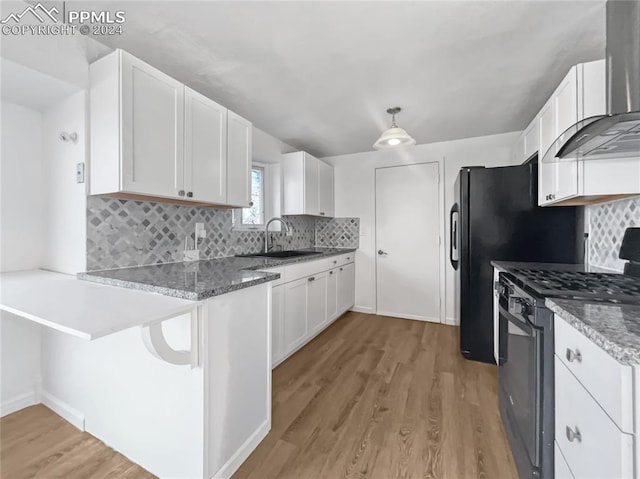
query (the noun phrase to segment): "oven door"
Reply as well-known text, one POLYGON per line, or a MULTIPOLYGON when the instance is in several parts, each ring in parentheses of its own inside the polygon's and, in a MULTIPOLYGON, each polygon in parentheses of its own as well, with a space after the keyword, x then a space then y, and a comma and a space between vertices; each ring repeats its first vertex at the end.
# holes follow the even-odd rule
POLYGON ((537 468, 541 466, 541 371, 542 349, 542 331, 534 326, 529 319, 535 312, 533 305, 526 298, 517 296, 512 289, 507 288, 505 293, 500 295, 500 328, 505 337, 502 343, 502 356, 504 361, 499 370, 499 381, 507 413, 503 420, 510 422, 509 426, 520 445, 512 444, 513 454, 521 456, 525 449, 532 467, 537 468))

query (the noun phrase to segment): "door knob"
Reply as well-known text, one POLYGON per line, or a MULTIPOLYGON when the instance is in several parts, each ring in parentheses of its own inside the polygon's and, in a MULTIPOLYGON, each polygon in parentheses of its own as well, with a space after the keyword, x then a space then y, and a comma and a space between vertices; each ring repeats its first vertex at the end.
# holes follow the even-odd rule
POLYGON ((382 250, 378 250, 378 255, 387 255, 387 253, 382 250))

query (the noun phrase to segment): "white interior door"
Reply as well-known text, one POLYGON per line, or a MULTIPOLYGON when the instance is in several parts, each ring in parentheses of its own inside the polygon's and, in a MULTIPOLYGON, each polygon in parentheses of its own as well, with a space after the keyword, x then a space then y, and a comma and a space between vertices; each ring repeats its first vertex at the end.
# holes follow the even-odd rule
POLYGON ((436 322, 440 322, 440 272, 439 167, 437 162, 376 169, 376 234, 377 314, 436 322))

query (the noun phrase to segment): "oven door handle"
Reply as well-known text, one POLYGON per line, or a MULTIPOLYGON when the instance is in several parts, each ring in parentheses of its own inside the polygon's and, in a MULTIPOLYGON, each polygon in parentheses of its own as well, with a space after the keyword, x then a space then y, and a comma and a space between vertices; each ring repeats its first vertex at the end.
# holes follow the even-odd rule
POLYGON ((525 318, 518 318, 512 314, 502 306, 500 306, 499 311, 500 315, 505 317, 508 321, 523 329, 525 329, 527 333, 532 334, 537 330, 542 328, 537 327, 529 320, 525 318))

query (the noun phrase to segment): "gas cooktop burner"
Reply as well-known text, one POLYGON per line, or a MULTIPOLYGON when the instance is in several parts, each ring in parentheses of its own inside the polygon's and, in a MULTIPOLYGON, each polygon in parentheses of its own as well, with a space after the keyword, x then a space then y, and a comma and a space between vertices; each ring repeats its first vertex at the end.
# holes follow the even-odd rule
POLYGON ((549 296, 557 296, 626 302, 640 302, 640 278, 618 274, 595 273, 583 272, 525 269, 515 269, 511 272, 522 282, 523 286, 530 288, 540 295, 549 296))

